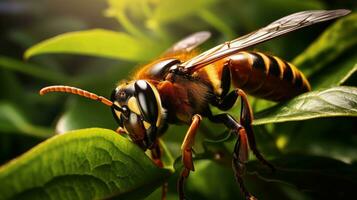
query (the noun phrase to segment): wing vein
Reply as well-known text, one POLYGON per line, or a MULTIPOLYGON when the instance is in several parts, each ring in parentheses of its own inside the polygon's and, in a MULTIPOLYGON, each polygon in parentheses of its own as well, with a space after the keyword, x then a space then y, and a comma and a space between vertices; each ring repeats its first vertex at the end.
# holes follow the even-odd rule
POLYGON ((296 13, 289 15, 277 20, 262 28, 258 30, 225 43, 212 48, 189 60, 180 65, 185 68, 188 73, 192 73, 205 66, 218 60, 238 52, 252 46, 274 38, 299 29, 320 22, 325 21, 344 16, 350 13, 350 10, 341 9, 336 10, 318 10, 304 11, 296 13))

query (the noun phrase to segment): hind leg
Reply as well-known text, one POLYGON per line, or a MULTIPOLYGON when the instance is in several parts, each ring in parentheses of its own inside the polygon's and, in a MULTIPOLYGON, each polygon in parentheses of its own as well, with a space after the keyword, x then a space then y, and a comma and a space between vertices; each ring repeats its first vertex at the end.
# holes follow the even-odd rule
POLYGON ((248 139, 247 134, 243 126, 238 123, 231 115, 227 114, 220 114, 218 115, 212 115, 208 118, 212 121, 216 123, 222 123, 224 124, 236 134, 238 138, 234 148, 232 163, 232 167, 234 171, 235 175, 235 177, 239 185, 242 192, 246 199, 255 199, 255 197, 250 194, 246 188, 243 181, 243 177, 245 170, 245 165, 248 160, 248 139))
POLYGON ((260 161, 265 165, 269 167, 272 171, 276 171, 275 170, 274 166, 265 159, 258 149, 256 143, 252 125, 253 115, 252 110, 249 103, 247 99, 247 97, 243 90, 239 89, 234 90, 241 98, 241 108, 240 123, 244 126, 247 133, 250 148, 259 161, 260 161))
POLYGON ((234 105, 239 97, 241 97, 241 104, 240 123, 245 129, 248 139, 250 148, 253 152, 257 159, 270 168, 274 172, 274 166, 267 161, 260 152, 257 147, 253 130, 252 126, 253 114, 252 110, 248 101, 246 95, 243 90, 237 88, 232 91, 228 93, 230 87, 231 81, 230 75, 229 64, 227 63, 223 68, 221 78, 221 85, 222 91, 221 95, 216 98, 212 103, 212 104, 220 109, 225 111, 231 109, 234 105))

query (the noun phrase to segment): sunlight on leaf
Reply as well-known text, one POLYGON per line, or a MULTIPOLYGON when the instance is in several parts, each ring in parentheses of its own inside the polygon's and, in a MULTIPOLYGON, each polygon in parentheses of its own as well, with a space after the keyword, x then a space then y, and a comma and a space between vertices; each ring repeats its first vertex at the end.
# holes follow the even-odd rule
POLYGON ((357 116, 357 87, 340 86, 318 91, 314 91, 307 93, 301 95, 287 102, 279 104, 255 114, 255 121, 252 123, 256 125, 262 124, 283 122, 288 121, 294 121, 305 120, 315 118, 327 117, 340 116, 357 116))
POLYGON ((145 14, 147 13, 145 8, 150 7, 147 5, 149 2, 145 0, 120 0, 122 1, 114 0, 107 0, 109 7, 105 12, 105 16, 114 18, 122 25, 125 30, 126 31, 132 35, 143 39, 147 38, 147 35, 144 34, 142 30, 139 29, 139 26, 135 25, 128 17, 127 15, 133 16, 138 19, 136 20, 139 21, 144 21, 145 19, 145 14))
POLYGON ((157 55, 161 51, 157 48, 155 48, 154 44, 142 41, 127 34, 101 29, 95 29, 93 30, 81 31, 62 34, 39 43, 29 49, 25 53, 25 59, 38 55, 52 53, 64 53, 86 55, 96 56, 133 61, 146 61, 157 55))
POLYGON ((169 170, 157 168, 154 164, 144 153, 141 149, 131 142, 123 137, 112 131, 104 129, 93 128, 70 132, 64 135, 56 136, 40 144, 23 155, 0 168, 0 180, 2 184, 0 186, 0 199, 20 199, 27 198, 37 199, 41 198, 60 199, 64 197, 68 197, 80 199, 100 199, 112 197, 116 197, 122 199, 127 199, 132 197, 141 198, 154 190, 169 174, 169 170))
POLYGON ((182 20, 182 18, 195 14, 196 10, 206 8, 215 3, 217 1, 215 0, 197 0, 193 1, 189 0, 183 0, 179 1, 175 0, 164 0, 166 1, 161 1, 155 9, 152 18, 148 21, 153 21, 159 24, 164 24, 172 22, 179 20, 182 20))

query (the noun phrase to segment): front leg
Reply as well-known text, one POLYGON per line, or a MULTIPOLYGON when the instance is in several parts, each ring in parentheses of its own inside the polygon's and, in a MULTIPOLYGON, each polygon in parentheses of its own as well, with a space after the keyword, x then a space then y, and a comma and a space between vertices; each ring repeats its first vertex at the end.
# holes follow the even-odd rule
POLYGON ((184 167, 180 175, 178 182, 178 191, 180 200, 181 200, 185 199, 184 190, 184 186, 185 180, 189 175, 190 171, 194 171, 194 168, 192 156, 192 148, 194 144, 194 142, 195 136, 198 130, 202 118, 200 115, 196 114, 197 115, 194 115, 192 119, 191 124, 187 132, 181 147, 182 155, 182 160, 184 167))

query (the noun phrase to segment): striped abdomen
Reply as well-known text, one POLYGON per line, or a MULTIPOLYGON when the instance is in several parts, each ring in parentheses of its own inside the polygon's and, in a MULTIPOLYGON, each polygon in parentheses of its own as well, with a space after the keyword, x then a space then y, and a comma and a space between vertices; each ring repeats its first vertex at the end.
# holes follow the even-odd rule
POLYGON ((240 52, 228 58, 232 76, 233 82, 235 86, 240 88, 252 95, 266 99, 277 101, 283 101, 305 92, 310 91, 310 84, 302 73, 293 65, 279 58, 261 53, 257 52, 240 52))
POLYGON ((210 74, 210 80, 217 94, 217 87, 215 83, 212 70, 216 70, 215 74, 220 75, 225 62, 227 63, 230 69, 232 78, 232 83, 237 87, 252 95, 266 99, 276 101, 281 101, 289 99, 300 94, 311 90, 310 84, 302 73, 293 65, 279 58, 261 53, 257 52, 248 52, 242 51, 214 64, 214 66, 209 66, 204 68, 206 72, 210 74))

